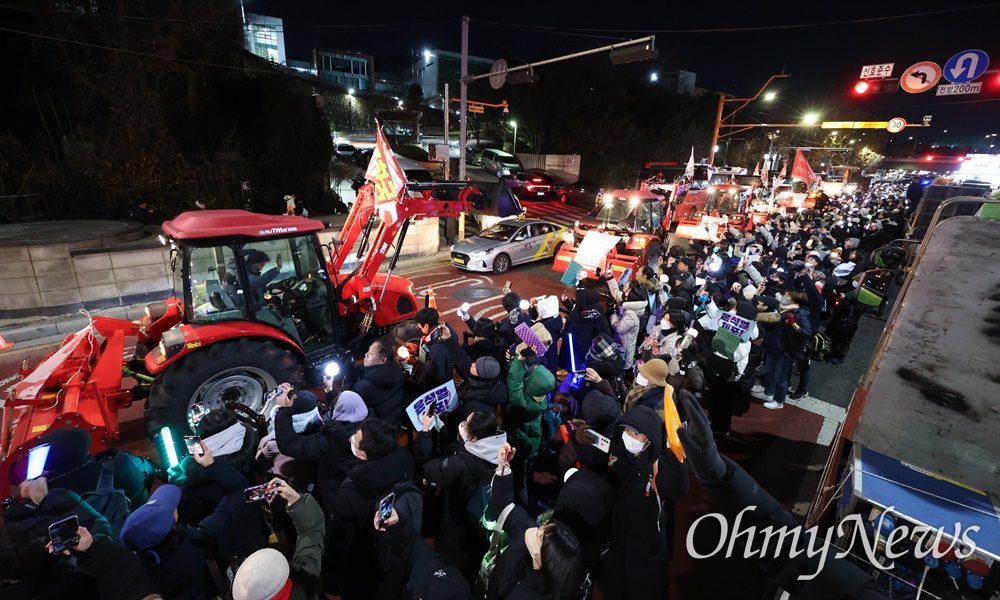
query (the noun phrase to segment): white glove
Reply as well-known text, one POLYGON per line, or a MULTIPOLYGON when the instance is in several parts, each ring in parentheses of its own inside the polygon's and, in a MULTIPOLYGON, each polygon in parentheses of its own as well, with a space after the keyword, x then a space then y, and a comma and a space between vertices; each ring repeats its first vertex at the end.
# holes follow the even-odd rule
POLYGON ((465 312, 460 309, 459 309, 456 314, 458 315, 461 320, 465 321, 469 315, 465 312))

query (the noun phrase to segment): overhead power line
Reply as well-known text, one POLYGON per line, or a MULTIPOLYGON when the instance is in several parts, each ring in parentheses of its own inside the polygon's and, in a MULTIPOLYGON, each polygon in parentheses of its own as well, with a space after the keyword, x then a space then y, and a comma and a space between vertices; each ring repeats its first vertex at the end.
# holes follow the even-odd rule
POLYGON ((925 12, 837 21, 749 27, 741 27, 694 29, 656 29, 652 28, 634 29, 580 28, 534 25, 489 21, 476 21, 481 24, 509 28, 553 32, 582 33, 586 32, 601 33, 618 33, 626 35, 631 35, 644 33, 651 34, 682 34, 727 33, 782 30, 858 24, 897 20, 902 19, 974 10, 985 8, 995 8, 995 4, 984 4, 972 6, 952 8, 925 12))

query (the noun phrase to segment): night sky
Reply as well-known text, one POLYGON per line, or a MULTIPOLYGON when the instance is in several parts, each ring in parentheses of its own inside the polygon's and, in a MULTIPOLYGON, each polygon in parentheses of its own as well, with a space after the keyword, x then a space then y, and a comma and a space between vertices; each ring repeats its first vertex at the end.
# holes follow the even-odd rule
POLYGON ((995 27, 1000 15, 1000 2, 885 1, 861 3, 747 2, 728 9, 725 3, 671 2, 600 2, 600 10, 587 9, 592 3, 512 0, 479 2, 337 2, 309 0, 244 0, 245 10, 284 18, 287 58, 307 61, 313 46, 375 54, 377 74, 383 61, 405 64, 407 55, 428 48, 459 51, 461 15, 470 16, 470 54, 491 58, 505 56, 510 63, 551 57, 652 34, 656 36, 660 57, 635 70, 637 77, 679 69, 697 72, 697 86, 751 97, 770 75, 784 71, 792 76, 771 85, 780 95, 770 115, 758 112, 756 118, 797 120, 805 112, 818 112, 824 120, 886 120, 898 116, 917 123, 925 115, 933 115, 932 128, 904 130, 899 136, 913 135, 928 143, 967 142, 1000 131, 1000 48, 995 27), (852 91, 863 64, 896 62, 894 76, 913 63, 929 59, 942 66, 954 54, 974 47, 988 53, 992 63, 980 94, 940 98, 932 90, 918 95, 900 91, 857 98, 852 91), (835 115, 829 105, 838 104, 835 115))

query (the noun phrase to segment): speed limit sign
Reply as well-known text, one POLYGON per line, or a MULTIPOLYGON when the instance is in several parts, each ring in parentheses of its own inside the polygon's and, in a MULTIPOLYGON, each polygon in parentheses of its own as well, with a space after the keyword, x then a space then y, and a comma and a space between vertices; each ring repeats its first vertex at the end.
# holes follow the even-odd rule
POLYGON ((904 118, 895 118, 887 122, 887 130, 891 133, 897 133, 901 131, 905 128, 907 124, 904 118))

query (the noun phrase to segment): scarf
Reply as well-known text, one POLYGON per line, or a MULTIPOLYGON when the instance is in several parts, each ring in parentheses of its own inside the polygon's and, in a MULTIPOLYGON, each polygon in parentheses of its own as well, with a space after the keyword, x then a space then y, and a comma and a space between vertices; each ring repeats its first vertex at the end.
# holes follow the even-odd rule
POLYGON ((648 392, 652 389, 660 387, 652 383, 645 386, 634 386, 627 394, 624 404, 624 411, 627 411, 634 405, 648 392))
POLYGON ((320 414, 317 407, 305 413, 297 414, 292 415, 292 420, 293 430, 298 434, 302 434, 307 428, 310 422, 314 420, 321 420, 320 414))
POLYGON ((222 457, 237 452, 242 448, 247 429, 242 423, 238 422, 228 428, 202 440, 202 441, 216 458, 222 457))

